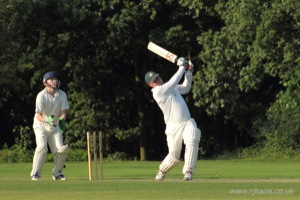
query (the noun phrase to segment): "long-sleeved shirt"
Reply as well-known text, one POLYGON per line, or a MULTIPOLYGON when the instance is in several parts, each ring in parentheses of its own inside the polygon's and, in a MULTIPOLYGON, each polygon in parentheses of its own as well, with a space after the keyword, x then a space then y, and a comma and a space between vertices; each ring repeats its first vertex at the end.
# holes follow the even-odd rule
POLYGON ((192 76, 192 72, 185 72, 185 68, 181 65, 178 70, 172 77, 170 80, 162 85, 152 88, 153 97, 162 111, 164 116, 164 120, 168 130, 168 126, 172 127, 185 121, 191 118, 189 110, 185 101, 181 95, 189 92, 191 88, 192 76), (184 73, 186 75, 182 84, 178 84, 182 77, 184 73))

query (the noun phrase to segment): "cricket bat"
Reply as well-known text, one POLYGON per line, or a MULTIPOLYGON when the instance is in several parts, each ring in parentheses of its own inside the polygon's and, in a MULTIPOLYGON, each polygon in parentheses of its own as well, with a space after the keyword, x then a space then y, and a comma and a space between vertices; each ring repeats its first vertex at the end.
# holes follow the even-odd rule
POLYGON ((177 60, 177 55, 176 55, 161 47, 150 41, 148 44, 148 50, 149 50, 158 55, 173 63, 175 63, 177 60))

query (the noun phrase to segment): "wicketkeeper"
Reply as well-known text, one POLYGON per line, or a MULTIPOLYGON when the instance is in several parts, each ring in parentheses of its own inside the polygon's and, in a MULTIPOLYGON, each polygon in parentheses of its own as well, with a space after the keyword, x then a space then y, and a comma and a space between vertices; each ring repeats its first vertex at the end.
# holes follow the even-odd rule
POLYGON ((165 133, 167 137, 168 154, 159 166, 159 170, 155 178, 157 180, 163 180, 165 177, 167 172, 180 163, 179 160, 183 143, 185 144, 184 166, 182 171, 184 175, 183 180, 188 181, 192 180, 192 176, 194 172, 196 165, 198 154, 201 132, 198 128, 193 118, 191 118, 189 110, 186 103, 181 95, 188 93, 191 87, 193 66, 191 62, 186 60, 183 58, 179 58, 177 62, 179 69, 168 82, 164 83, 158 74, 152 71, 146 73, 145 78, 146 83, 152 88, 153 97, 162 111, 164 116, 164 120, 166 124, 166 128, 165 133), (182 84, 179 83, 184 74, 184 80, 182 84))
POLYGON ((64 130, 66 125, 67 111, 69 108, 69 106, 66 93, 59 89, 60 85, 60 81, 58 79, 58 74, 55 72, 47 72, 43 77, 43 83, 45 87, 41 92, 39 92, 36 98, 36 104, 33 128, 35 134, 36 146, 35 153, 33 158, 33 162, 31 174, 32 180, 37 180, 41 177, 42 173, 42 169, 45 162, 48 150, 47 147, 47 143, 48 143, 52 153, 54 154, 54 167, 52 173, 53 180, 67 180, 62 173, 61 174, 66 159, 67 153, 69 149, 68 145, 63 145, 63 139, 62 134, 64 130))

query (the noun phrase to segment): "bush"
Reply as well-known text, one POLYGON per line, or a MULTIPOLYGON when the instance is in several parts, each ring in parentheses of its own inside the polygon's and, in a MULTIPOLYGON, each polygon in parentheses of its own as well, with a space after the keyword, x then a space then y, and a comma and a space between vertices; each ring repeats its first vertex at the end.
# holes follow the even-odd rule
POLYGON ((300 104, 299 106, 300 99, 300 95, 297 90, 289 91, 291 90, 287 90, 278 94, 276 102, 272 104, 267 113, 265 120, 256 121, 254 125, 254 130, 257 130, 257 143, 255 147, 249 148, 245 151, 245 155, 249 156, 252 155, 270 157, 293 157, 299 152, 300 146, 300 104))
MULTIPOLYGON (((0 150, 0 163, 7 163, 26 162, 32 162, 33 157, 34 153, 33 151, 28 151, 25 153, 22 151, 17 151, 16 149, 12 148, 8 149, 6 144, 2 150, 0 150)), ((76 149, 75 150, 71 149, 69 150, 67 157, 67 161, 73 162, 82 161, 86 161, 87 159, 87 154, 86 150, 76 149)), ((46 161, 49 162, 53 162, 54 155, 50 152, 49 151, 47 157, 46 161)))
POLYGON ((17 157, 15 152, 8 149, 6 143, 3 148, 4 149, 0 151, 0 163, 12 162, 16 162, 17 161, 16 159, 17 157))
POLYGON ((132 159, 124 152, 115 152, 114 154, 110 154, 107 156, 107 160, 112 161, 118 161, 122 160, 120 161, 129 160, 134 160, 132 159))
POLYGON ((0 163, 5 163, 10 162, 8 163, 23 162, 27 162, 32 161, 33 155, 32 151, 29 151, 25 152, 21 150, 13 148, 8 148, 6 144, 1 151, 0 149, 0 163))
POLYGON ((86 150, 78 149, 70 149, 70 151, 68 153, 67 157, 67 161, 73 162, 80 161, 87 161, 87 152, 86 150))

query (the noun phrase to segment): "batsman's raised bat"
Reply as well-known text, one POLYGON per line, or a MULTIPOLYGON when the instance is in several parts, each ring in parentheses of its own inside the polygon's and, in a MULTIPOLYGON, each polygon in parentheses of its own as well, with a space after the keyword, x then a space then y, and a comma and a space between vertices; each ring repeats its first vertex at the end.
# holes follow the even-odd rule
POLYGON ((159 46, 152 42, 149 42, 147 48, 154 53, 166 59, 167 60, 168 60, 173 63, 175 63, 177 60, 177 55, 174 54, 159 46))

